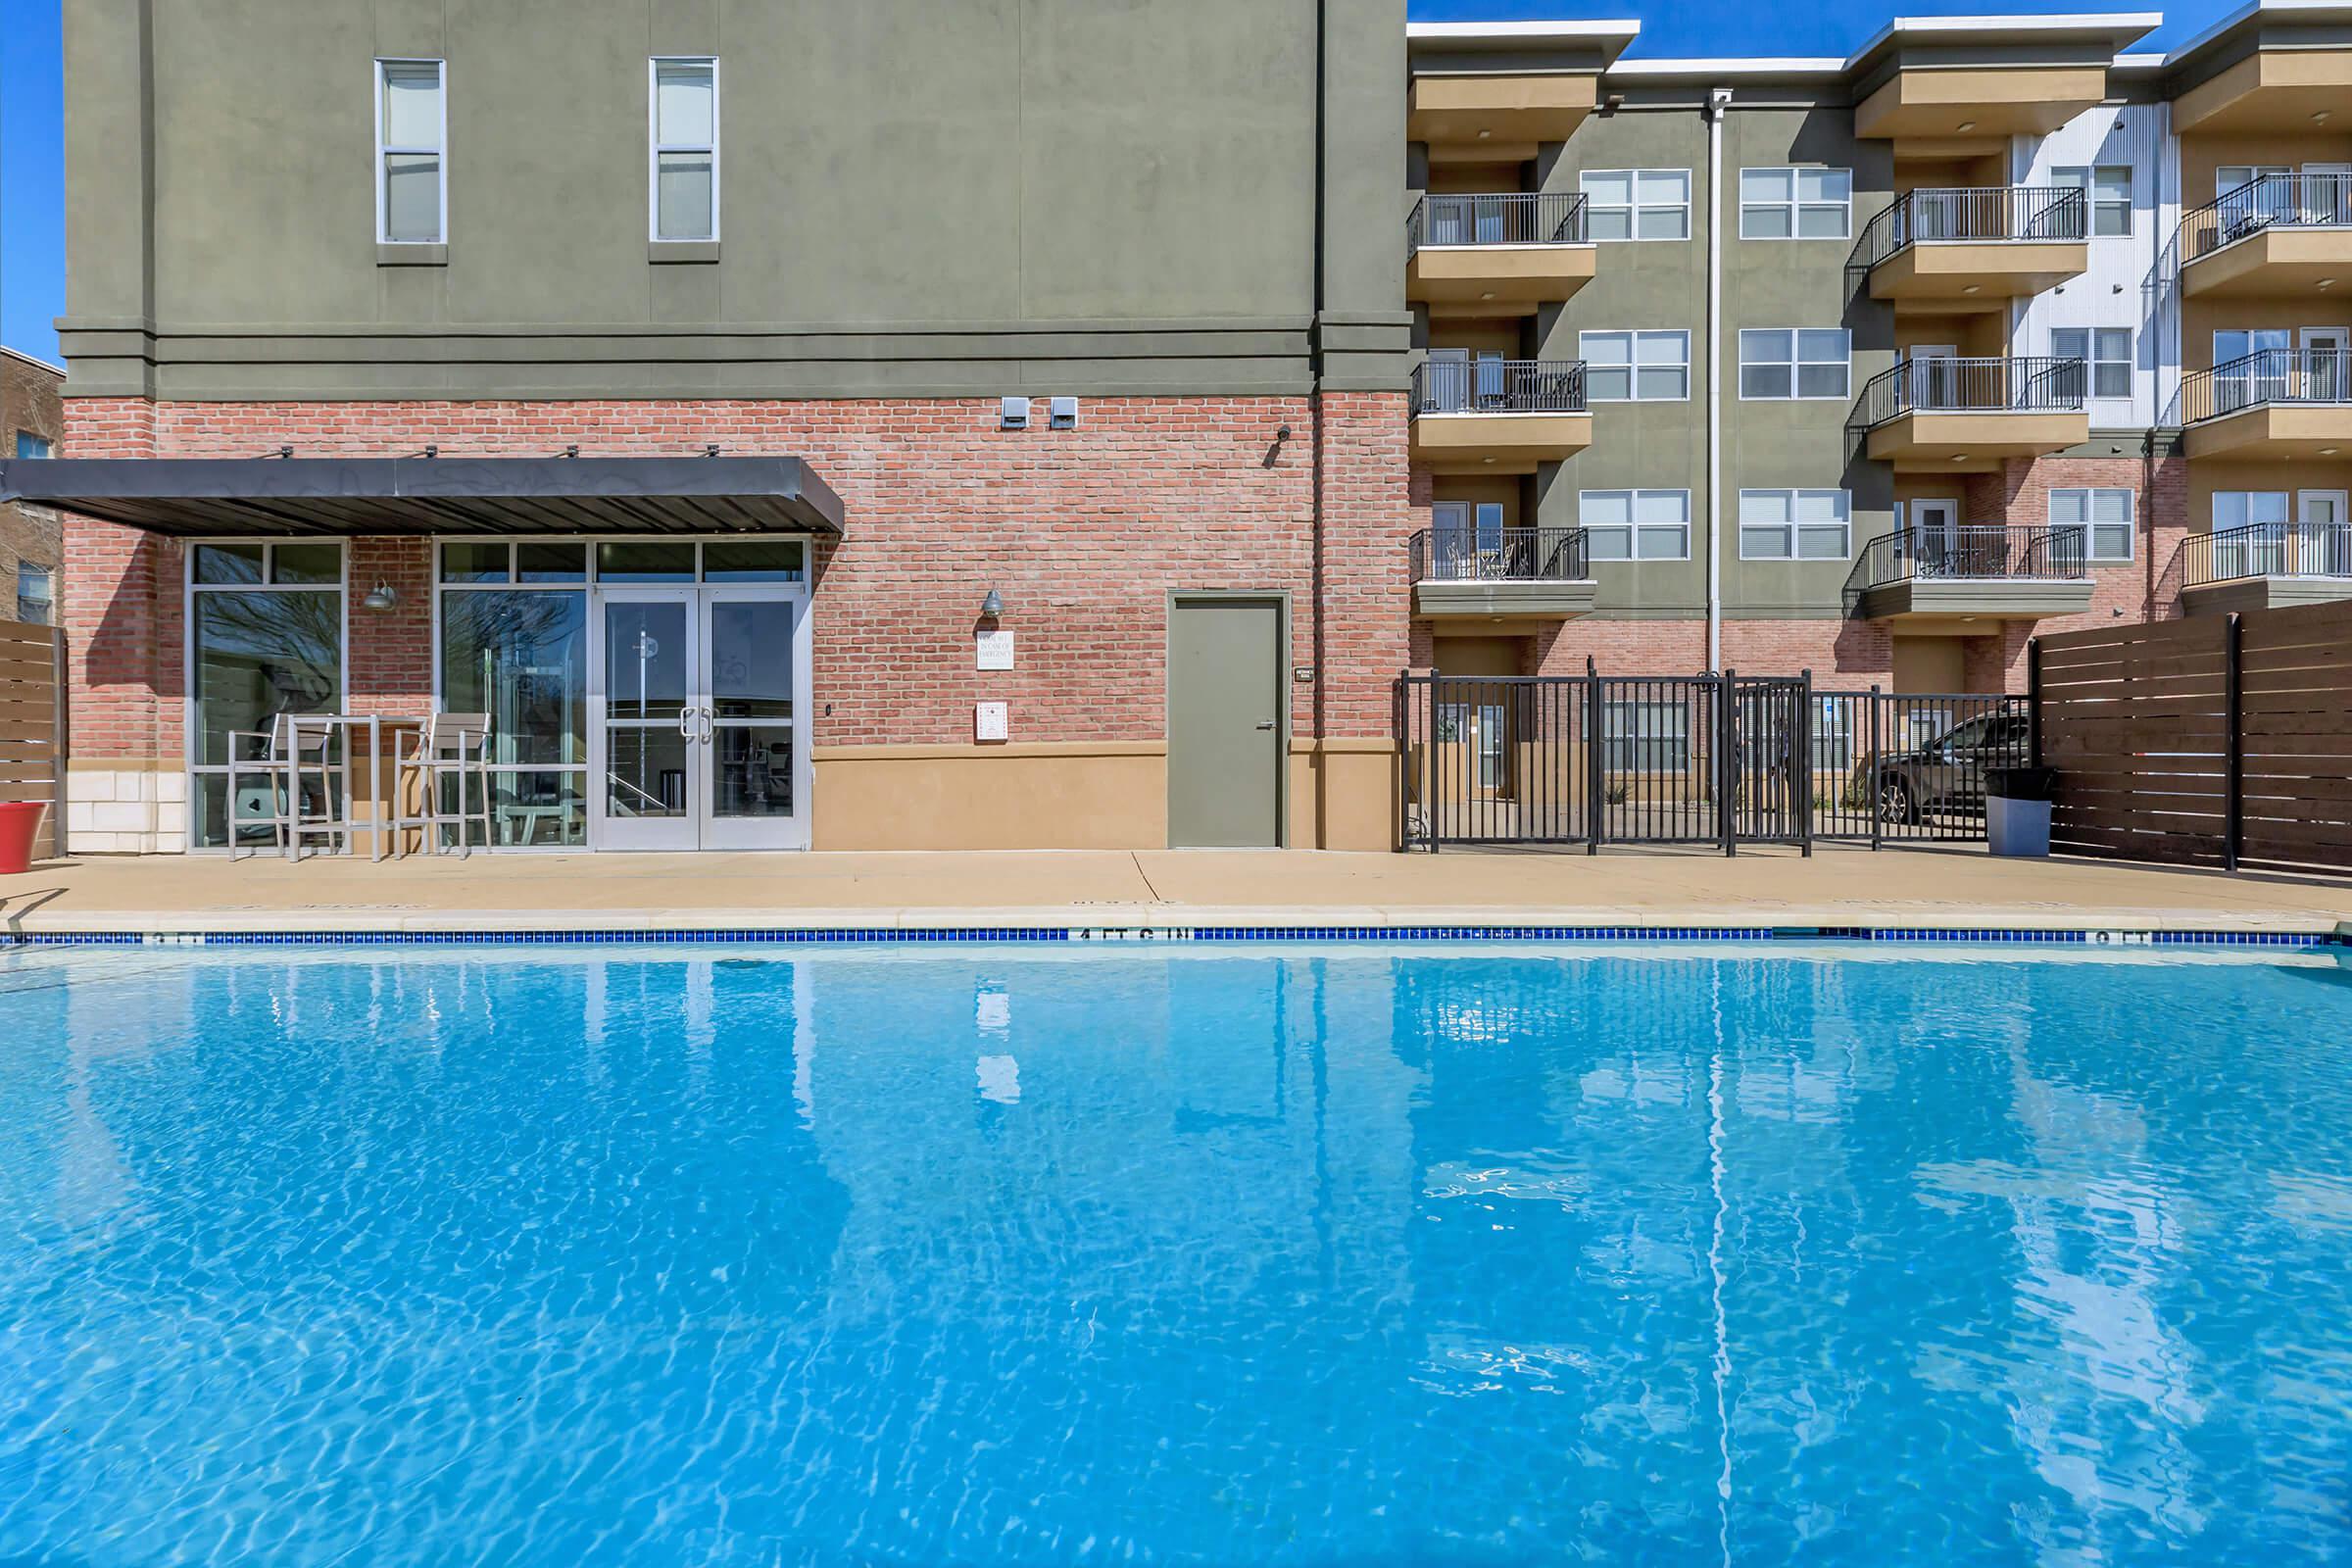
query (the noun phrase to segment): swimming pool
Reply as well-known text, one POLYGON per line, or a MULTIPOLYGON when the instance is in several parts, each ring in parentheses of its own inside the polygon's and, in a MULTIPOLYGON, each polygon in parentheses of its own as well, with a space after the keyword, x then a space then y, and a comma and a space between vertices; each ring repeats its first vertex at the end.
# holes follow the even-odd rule
POLYGON ((982 947, 853 952, 46 953, 0 956, 0 1563, 796 1562, 2243 1562, 2352 1553, 2352 966, 2329 955, 1680 949, 1196 948, 1083 952, 982 947))

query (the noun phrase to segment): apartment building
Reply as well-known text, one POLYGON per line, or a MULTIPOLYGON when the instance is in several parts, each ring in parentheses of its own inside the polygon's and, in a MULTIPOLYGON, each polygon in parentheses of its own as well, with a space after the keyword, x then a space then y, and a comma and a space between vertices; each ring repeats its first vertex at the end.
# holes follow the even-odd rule
MULTIPOLYGON (((35 505, 0 499, 0 618, 38 624, 53 623, 62 552, 62 521, 55 511, 35 505)), ((60 396, 65 371, 44 362, 0 346, 0 454, 27 462, 52 457, 63 439, 60 396)))
POLYGON ((1942 692, 2018 686, 2034 630, 2343 593, 2343 317, 2333 253, 2352 242, 2335 102, 2352 83, 2352 7, 2258 3, 2170 57, 2135 51, 2154 15, 1897 21, 1843 59, 1644 60, 1634 22, 1406 25, 1401 0, 1004 0, 788 8, 737 0, 68 0, 69 460, 0 469, 0 489, 65 511, 75 725, 69 830, 80 851, 219 850, 250 836, 232 737, 294 710, 401 724, 437 710, 490 711, 500 849, 1249 846, 1391 847, 1399 807, 1391 684, 1397 673, 1812 671, 1822 683, 1942 692))

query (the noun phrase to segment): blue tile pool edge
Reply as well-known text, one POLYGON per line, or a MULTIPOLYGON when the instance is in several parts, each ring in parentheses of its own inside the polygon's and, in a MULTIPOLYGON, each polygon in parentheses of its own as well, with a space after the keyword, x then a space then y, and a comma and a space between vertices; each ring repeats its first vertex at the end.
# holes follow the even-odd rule
POLYGON ((1690 926, 1494 924, 1376 925, 1282 925, 1142 926, 655 928, 594 930, 0 932, 0 951, 23 948, 389 948, 412 947, 617 946, 1019 944, 1189 943, 1250 945, 1305 942, 1471 944, 1502 942, 1643 943, 1724 942, 1745 944, 1849 942, 1880 944, 2261 948, 2311 951, 2352 946, 2352 931, 2252 932, 2186 929, 1804 926, 1690 926))

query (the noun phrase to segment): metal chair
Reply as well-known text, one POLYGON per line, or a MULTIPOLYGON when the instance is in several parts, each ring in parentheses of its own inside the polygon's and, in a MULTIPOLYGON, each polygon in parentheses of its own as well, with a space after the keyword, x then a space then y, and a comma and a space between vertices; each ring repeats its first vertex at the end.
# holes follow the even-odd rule
POLYGON ((337 726, 327 717, 281 712, 272 715, 268 730, 228 732, 230 763, 226 777, 229 856, 237 859, 243 829, 266 826, 271 830, 273 847, 284 858, 300 859, 307 839, 318 835, 339 840, 347 829, 335 806, 334 776, 336 769, 331 754, 337 726), (249 796, 245 784, 252 779, 263 780, 261 790, 249 796), (308 789, 316 784, 315 808, 308 789), (258 759, 242 755, 258 748, 258 759))
POLYGON ((395 784, 398 806, 396 830, 420 829, 425 854, 443 854, 440 828, 454 825, 461 858, 470 858, 472 827, 479 825, 483 849, 493 844, 491 781, 486 759, 492 721, 487 713, 435 712, 425 720, 409 755, 399 760, 395 784), (420 784, 420 810, 407 810, 406 777, 413 774, 420 784), (445 809, 450 783, 455 785, 455 809, 445 809))

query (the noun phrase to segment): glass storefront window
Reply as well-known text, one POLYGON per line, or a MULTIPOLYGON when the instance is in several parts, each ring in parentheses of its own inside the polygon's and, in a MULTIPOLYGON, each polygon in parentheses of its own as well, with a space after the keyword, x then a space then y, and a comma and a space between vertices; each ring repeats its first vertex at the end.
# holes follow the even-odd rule
POLYGON ((693 542, 638 541, 616 541, 598 545, 598 576, 601 581, 636 583, 693 583, 697 566, 697 547, 693 542))
POLYGON ((587 575, 587 549, 584 543, 559 543, 520 544, 516 548, 516 579, 526 583, 551 583, 585 582, 587 575))
POLYGON ((491 761, 494 766, 584 766, 587 760, 586 681, 587 632, 585 592, 514 589, 454 592, 442 595, 442 710, 457 712, 488 712, 491 717, 491 761))
POLYGON ((804 579, 804 547, 800 541, 752 540, 738 541, 712 541, 704 546, 703 580, 712 582, 798 582, 804 579))
POLYGON ((441 544, 441 581, 455 583, 503 582, 509 579, 511 547, 505 543, 489 543, 454 541, 441 544))
MULTIPOLYGON (((231 818, 244 822, 271 814, 266 778, 239 776, 233 797, 226 769, 232 759, 230 732, 266 733, 279 713, 335 713, 344 708, 344 612, 341 545, 330 543, 224 544, 198 545, 192 561, 189 612, 193 710, 186 753, 194 777, 194 841, 200 848, 227 845, 231 818)), ((266 742, 246 741, 234 759, 245 761, 266 753, 266 742)), ((240 842, 266 842, 269 830, 247 827, 239 831, 240 842)), ((339 761, 343 747, 339 736, 330 755, 339 761)))

